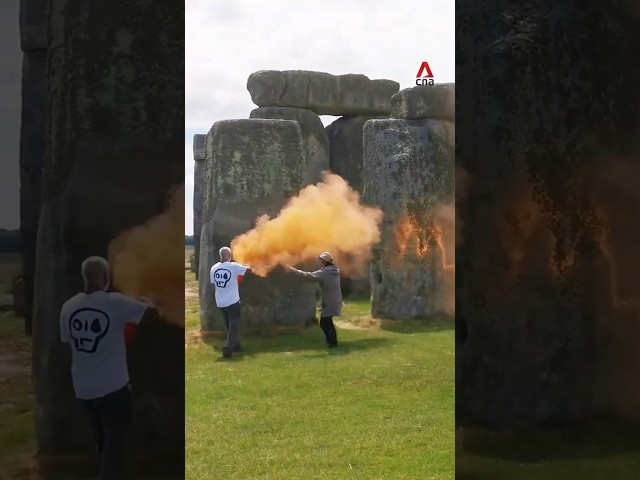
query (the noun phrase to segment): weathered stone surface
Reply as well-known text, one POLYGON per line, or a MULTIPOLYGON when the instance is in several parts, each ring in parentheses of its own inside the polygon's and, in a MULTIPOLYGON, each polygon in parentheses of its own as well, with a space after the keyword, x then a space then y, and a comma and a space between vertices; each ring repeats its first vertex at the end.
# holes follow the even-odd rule
POLYGON ((43 50, 47 49, 48 45, 47 31, 48 27, 47 14, 48 0, 20 0, 20 23, 21 47, 23 51, 39 50, 43 50))
POLYGON ((195 164, 194 167, 194 183, 193 206, 193 226, 195 262, 194 266, 196 279, 199 277, 199 270, 197 266, 199 264, 200 238, 202 227, 202 219, 204 202, 204 198, 206 186, 205 169, 205 151, 206 135, 194 134, 193 147, 195 164))
POLYGON ((329 144, 322 121, 317 114, 310 110, 301 108, 277 107, 262 107, 253 110, 249 116, 252 118, 295 120, 299 123, 301 131, 305 156, 305 163, 307 167, 307 174, 305 179, 305 183, 314 184, 321 181, 321 175, 323 171, 329 170, 329 144))
POLYGON ((371 269, 372 315, 394 319, 406 317, 421 318, 453 310, 453 271, 451 267, 452 247, 446 254, 438 245, 433 226, 443 229, 444 245, 453 244, 453 218, 447 218, 438 211, 443 205, 453 205, 454 187, 454 146, 451 132, 453 125, 435 120, 378 120, 367 121, 364 127, 364 185, 363 198, 366 203, 380 207, 384 213, 381 243, 375 248, 371 269))
POLYGON ((205 152, 206 134, 195 134, 193 138, 193 150, 194 160, 198 161, 199 160, 205 160, 205 152))
POLYGON ((465 200, 458 210, 463 228, 462 240, 457 249, 458 310, 466 325, 467 335, 456 348, 456 421, 499 427, 556 423, 584 424, 601 414, 623 416, 626 425, 640 418, 640 309, 640 250, 639 150, 640 66, 636 49, 640 41, 640 18, 633 2, 586 2, 576 1, 518 4, 504 0, 489 3, 461 0, 456 7, 457 51, 457 161, 469 177, 465 200))
POLYGON ((340 176, 348 182, 351 187, 362 194, 363 158, 363 132, 364 124, 369 120, 380 117, 360 116, 355 117, 343 117, 336 120, 326 127, 325 130, 329 141, 330 157, 330 168, 332 172, 340 176))
POLYGON ((36 246, 41 196, 41 178, 45 144, 47 109, 47 50, 25 51, 23 58, 22 85, 22 101, 20 141, 20 203, 21 239, 23 247, 22 262, 25 302, 25 330, 28 335, 32 331, 32 309, 36 255, 36 246))
POLYGON ((11 292, 13 297, 13 301, 12 310, 15 315, 19 317, 24 317, 26 313, 26 307, 24 287, 24 282, 22 276, 15 278, 12 283, 12 287, 11 292))
POLYGON ((363 75, 350 74, 337 76, 321 72, 295 70, 291 71, 279 71, 266 70, 253 73, 249 76, 247 86, 253 102, 260 107, 268 107, 273 106, 307 108, 321 115, 371 115, 388 114, 390 110, 390 97, 399 91, 399 83, 389 80, 371 80, 363 75))
POLYGON ((437 119, 451 121, 455 121, 455 84, 440 84, 428 86, 417 86, 412 88, 404 89, 395 94, 391 98, 391 110, 390 117, 394 118, 411 119, 437 119))
MULTIPOLYGON (((85 412, 73 396, 68 349, 60 343, 59 314, 62 303, 81 289, 80 264, 89 255, 107 255, 108 246, 116 235, 164 210, 169 188, 184 181, 183 134, 176 126, 182 124, 184 116, 183 75, 174 62, 185 52, 182 27, 160 29, 152 27, 183 15, 182 6, 171 2, 158 3, 112 4, 74 0, 52 0, 50 24, 53 45, 48 66, 49 110, 44 162, 42 201, 38 234, 33 317, 33 368, 38 450, 42 455, 93 453, 95 449, 85 412)), ((133 387, 134 452, 159 457, 163 466, 174 460, 179 466, 184 460, 184 329, 166 325, 151 325, 140 331, 130 353, 130 368, 133 387)), ((182 244, 175 246, 177 252, 183 252, 182 244)))
MULTIPOLYGON (((273 119, 247 119, 215 122, 207 137, 206 148, 206 192, 201 238, 199 288, 201 323, 203 330, 224 329, 224 322, 215 304, 214 289, 209 280, 209 268, 219 260, 218 252, 221 247, 230 245, 234 237, 253 228, 257 218, 265 214, 276 216, 288 197, 297 193, 305 184, 306 171, 300 126, 297 121, 273 119)), ((301 325, 315 319, 315 284, 302 282, 280 271, 275 271, 266 278, 249 275, 240 284, 242 304, 242 327, 270 324, 301 325)))

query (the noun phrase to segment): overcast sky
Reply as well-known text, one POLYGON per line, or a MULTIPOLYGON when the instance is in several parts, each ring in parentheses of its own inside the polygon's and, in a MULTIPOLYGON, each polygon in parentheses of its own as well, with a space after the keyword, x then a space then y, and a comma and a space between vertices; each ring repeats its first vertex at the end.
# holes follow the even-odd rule
MULTIPOLYGON (((206 134, 215 121, 226 119, 247 118, 254 105, 246 88, 247 77, 254 71, 269 69, 278 70, 314 70, 338 75, 350 73, 365 74, 371 79, 384 78, 398 81, 401 89, 415 87, 415 77, 422 61, 429 62, 436 83, 455 82, 455 3, 451 0, 326 0, 314 2, 295 0, 239 0, 215 2, 208 0, 186 0, 186 57, 185 208, 185 234, 192 235, 193 158, 192 140, 195 133, 206 134)), ((321 117, 325 125, 333 121, 333 117, 321 117)))
POLYGON ((0 228, 11 229, 19 228, 19 143, 21 96, 21 76, 22 54, 20 47, 18 18, 19 10, 19 0, 1 0, 0 5, 0 44, 2 51, 2 60, 0 64, 0 228))

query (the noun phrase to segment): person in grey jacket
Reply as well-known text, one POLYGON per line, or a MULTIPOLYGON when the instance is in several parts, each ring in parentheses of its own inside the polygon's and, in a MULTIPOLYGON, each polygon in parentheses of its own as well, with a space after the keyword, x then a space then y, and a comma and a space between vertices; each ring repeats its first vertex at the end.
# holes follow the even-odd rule
POLYGON ((287 265, 287 268, 290 272, 310 281, 320 282, 322 290, 322 306, 320 324, 325 336, 328 347, 336 347, 338 343, 336 330, 333 320, 333 316, 340 316, 342 305, 342 295, 340 277, 340 271, 337 266, 333 263, 333 256, 328 252, 324 252, 317 258, 323 267, 319 271, 309 272, 302 271, 287 265))

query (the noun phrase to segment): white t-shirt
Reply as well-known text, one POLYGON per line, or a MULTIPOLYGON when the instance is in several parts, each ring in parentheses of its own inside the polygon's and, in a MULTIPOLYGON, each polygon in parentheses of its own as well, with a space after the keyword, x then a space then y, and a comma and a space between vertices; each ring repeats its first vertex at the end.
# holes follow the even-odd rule
POLYGON ((62 307, 60 317, 61 341, 70 345, 72 356, 72 378, 76 397, 80 399, 91 399, 98 398, 123 388, 129 382, 124 331, 126 322, 138 324, 149 305, 132 299, 120 293, 99 291, 90 294, 80 293, 66 301, 62 307))
POLYGON ((210 272, 210 281, 215 287, 215 293, 216 303, 219 308, 227 307, 236 303, 240 300, 238 284, 238 277, 245 274, 249 267, 232 261, 226 262, 219 262, 212 266, 210 272))

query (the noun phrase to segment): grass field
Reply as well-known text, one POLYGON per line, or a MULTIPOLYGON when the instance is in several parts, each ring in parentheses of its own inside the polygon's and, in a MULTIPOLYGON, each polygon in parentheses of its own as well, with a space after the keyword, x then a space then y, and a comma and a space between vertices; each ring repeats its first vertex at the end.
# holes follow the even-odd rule
POLYGON ((244 354, 221 362, 221 338, 199 336, 197 288, 193 273, 186 272, 186 319, 188 342, 185 373, 186 479, 371 479, 454 479, 454 346, 453 323, 450 319, 435 319, 429 322, 377 323, 370 320, 368 300, 348 301, 339 328, 340 348, 333 350, 326 349, 319 327, 278 335, 243 338, 244 354))
MULTIPOLYGON (((27 468, 31 462, 29 456, 34 449, 34 422, 31 389, 31 348, 30 339, 24 335, 24 320, 15 316, 10 312, 0 313, 0 453, 0 478, 20 478, 20 472, 27 468)), ((0 295, 9 294, 13 277, 20 272, 20 256, 12 254, 0 254, 0 295)))

